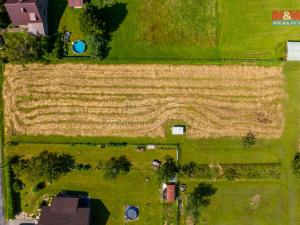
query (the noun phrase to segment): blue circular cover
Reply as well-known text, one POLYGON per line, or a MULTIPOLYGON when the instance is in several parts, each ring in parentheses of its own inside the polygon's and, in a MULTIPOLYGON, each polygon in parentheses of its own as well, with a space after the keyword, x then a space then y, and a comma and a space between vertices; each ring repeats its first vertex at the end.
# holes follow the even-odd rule
POLYGON ((86 46, 86 45, 83 41, 79 40, 77 41, 75 41, 72 46, 74 52, 79 54, 85 52, 86 46))
POLYGON ((134 220, 138 218, 138 212, 139 214, 138 209, 139 208, 133 207, 135 206, 131 206, 127 208, 126 211, 126 215, 127 219, 132 220, 134 220))

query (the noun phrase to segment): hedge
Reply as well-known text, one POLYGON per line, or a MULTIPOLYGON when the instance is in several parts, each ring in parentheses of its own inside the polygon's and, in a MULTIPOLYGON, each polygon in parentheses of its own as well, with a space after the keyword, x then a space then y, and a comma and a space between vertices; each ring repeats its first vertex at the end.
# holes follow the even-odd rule
POLYGON ((241 179, 280 179, 281 173, 281 163, 266 163, 264 164, 197 164, 192 173, 188 174, 183 171, 186 175, 203 179, 226 179, 230 180, 241 179))
POLYGON ((14 202, 13 197, 14 194, 12 188, 12 173, 10 164, 9 160, 5 160, 5 166, 3 169, 3 173, 4 183, 3 188, 4 186, 5 200, 4 198, 5 206, 5 215, 6 219, 13 219, 15 214, 14 202))

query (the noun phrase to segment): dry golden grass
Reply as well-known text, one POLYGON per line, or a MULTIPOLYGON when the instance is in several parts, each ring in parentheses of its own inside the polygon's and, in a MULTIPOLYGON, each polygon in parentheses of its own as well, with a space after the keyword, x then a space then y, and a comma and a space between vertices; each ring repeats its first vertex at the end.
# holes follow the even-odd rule
POLYGON ((6 65, 5 70, 4 97, 5 103, 5 125, 7 134, 13 135, 20 134, 34 135, 99 136, 125 136, 129 137, 146 136, 156 137, 165 135, 164 125, 167 121, 174 120, 184 121, 188 126, 187 136, 191 138, 235 136, 242 136, 250 130, 260 137, 272 138, 281 136, 283 125, 282 100, 284 96, 282 71, 280 67, 237 66, 237 65, 218 66, 136 65, 96 65, 72 64, 50 65, 31 64, 26 66, 16 65, 6 65))

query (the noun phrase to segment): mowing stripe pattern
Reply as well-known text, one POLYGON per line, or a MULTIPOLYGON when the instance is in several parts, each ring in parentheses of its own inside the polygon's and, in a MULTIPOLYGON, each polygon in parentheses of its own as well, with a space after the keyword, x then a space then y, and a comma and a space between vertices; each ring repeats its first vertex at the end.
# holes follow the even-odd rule
POLYGON ((161 137, 165 136, 165 125, 170 121, 184 121, 188 127, 186 135, 191 138, 241 136, 250 131, 254 132, 258 137, 273 138, 280 137, 283 128, 282 101, 285 95, 283 89, 283 79, 281 67, 267 67, 232 65, 221 66, 185 65, 101 65, 67 64, 51 65, 31 64, 26 66, 18 65, 6 65, 5 70, 4 97, 5 101, 5 124, 6 132, 11 135, 25 134, 30 135, 103 136, 118 136, 135 137, 140 136, 161 137))

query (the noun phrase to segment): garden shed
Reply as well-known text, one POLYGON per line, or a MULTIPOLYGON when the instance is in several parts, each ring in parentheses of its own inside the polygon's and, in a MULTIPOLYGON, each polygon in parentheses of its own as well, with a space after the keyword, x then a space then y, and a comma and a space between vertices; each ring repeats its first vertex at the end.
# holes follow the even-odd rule
POLYGON ((300 61, 300 42, 292 41, 288 41, 287 44, 287 61, 300 61))
POLYGON ((185 131, 185 126, 181 126, 179 125, 177 126, 173 126, 171 130, 172 130, 172 135, 184 135, 185 131))

